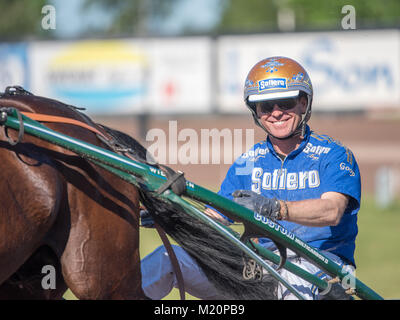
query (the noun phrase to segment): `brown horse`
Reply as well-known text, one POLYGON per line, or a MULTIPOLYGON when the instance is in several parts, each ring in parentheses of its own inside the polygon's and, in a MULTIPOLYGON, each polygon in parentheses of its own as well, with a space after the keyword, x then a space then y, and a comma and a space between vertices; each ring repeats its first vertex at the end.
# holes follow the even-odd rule
MULTIPOLYGON (((2 204, 0 208, 0 299, 60 299, 69 287, 78 299, 147 299, 142 290, 139 249, 139 200, 144 204, 158 224, 162 227, 199 263, 206 275, 220 293, 230 299, 276 299, 276 281, 271 277, 264 277, 263 282, 242 280, 243 258, 234 245, 210 227, 188 216, 179 206, 165 201, 152 192, 140 189, 122 180, 104 169, 65 149, 26 134, 15 146, 9 142, 20 138, 16 130, 9 129, 0 132, 0 191, 2 204), (42 271, 44 266, 54 267, 56 278, 55 288, 48 288, 42 284, 46 273, 42 271)), ((0 94, 0 107, 13 107, 22 112, 51 115, 76 120, 100 131, 118 141, 120 145, 127 147, 136 160, 147 162, 147 151, 134 139, 121 132, 96 124, 76 108, 51 99, 35 96, 20 88, 0 94)), ((104 148, 108 148, 109 143, 104 144, 94 132, 82 127, 67 123, 45 123, 51 129, 104 148)))
MULTIPOLYGON (((142 290, 139 251, 139 222, 138 216, 139 200, 137 188, 123 181, 107 171, 62 148, 28 135, 23 136, 23 141, 14 146, 9 145, 4 132, 0 132, 0 192, 1 196, 0 219, 0 299, 60 299, 68 287, 80 299, 142 299, 146 298, 142 290), (56 276, 56 289, 42 289, 42 282, 47 273, 41 273, 44 265, 54 266, 56 276)), ((3 94, 0 99, 0 106, 16 108, 21 111, 60 116, 78 120, 101 130, 96 124, 75 109, 57 101, 21 93, 23 94, 3 94)), ((101 147, 108 148, 96 136, 96 134, 84 128, 70 124, 48 123, 47 126, 57 131, 101 147)), ((8 135, 16 140, 17 133, 9 128, 8 135)))

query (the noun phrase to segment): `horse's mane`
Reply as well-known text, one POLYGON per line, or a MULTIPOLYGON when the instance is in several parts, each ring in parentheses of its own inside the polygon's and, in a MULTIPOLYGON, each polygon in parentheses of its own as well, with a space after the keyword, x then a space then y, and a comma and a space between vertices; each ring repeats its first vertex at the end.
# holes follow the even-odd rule
MULTIPOLYGON (((141 201, 158 224, 190 255, 195 259, 211 283, 213 283, 220 294, 228 299, 239 299, 243 300, 248 299, 254 300, 266 299, 264 300, 276 299, 276 294, 277 282, 269 274, 265 275, 262 282, 258 280, 244 280, 242 275, 244 263, 243 262, 243 256, 233 244, 212 228, 204 223, 186 214, 183 208, 160 197, 155 193, 140 189, 141 201)), ((128 135, 117 130, 102 125, 103 128, 119 142, 124 147, 132 150, 136 156, 138 161, 146 162, 149 158, 148 151, 137 141, 128 135)))
POLYGON ((140 144, 137 140, 130 136, 120 131, 111 128, 105 125, 97 123, 97 125, 101 127, 107 134, 113 138, 114 149, 116 147, 122 150, 138 161, 144 163, 151 165, 156 165, 156 162, 146 148, 140 144))

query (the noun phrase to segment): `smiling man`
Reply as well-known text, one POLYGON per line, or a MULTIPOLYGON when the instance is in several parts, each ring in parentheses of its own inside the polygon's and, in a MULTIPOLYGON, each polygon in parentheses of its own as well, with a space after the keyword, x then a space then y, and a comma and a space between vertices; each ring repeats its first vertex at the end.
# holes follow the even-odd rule
MULTIPOLYGON (((310 119, 313 94, 312 84, 307 73, 303 67, 294 60, 283 57, 273 57, 261 61, 254 66, 249 73, 246 80, 244 98, 247 106, 251 111, 256 124, 266 131, 268 138, 254 147, 254 149, 265 147, 269 152, 266 156, 255 164, 252 174, 250 190, 258 194, 263 194, 280 199, 279 206, 285 215, 281 219, 309 226, 319 227, 336 226, 340 223, 347 207, 356 209, 353 218, 353 236, 355 237, 357 228, 355 214, 358 210, 360 194, 360 178, 357 164, 350 150, 328 136, 318 135, 310 130, 306 123, 310 119), (269 175, 279 176, 279 183, 268 185, 269 175), (341 169, 344 164, 349 165, 357 174, 352 175, 341 169), (293 199, 298 201, 283 201, 293 199)), ((237 202, 247 204, 252 196, 234 197, 237 202)), ((354 264, 352 255, 348 255, 347 259, 354 264)), ((244 180, 239 177, 234 177, 233 180, 244 180)), ((314 228, 308 231, 315 232, 314 228)))
MULTIPOLYGON (((360 173, 355 159, 350 150, 337 141, 328 136, 314 133, 306 123, 310 119, 313 94, 313 89, 309 76, 303 67, 294 60, 283 57, 272 57, 258 62, 250 71, 245 82, 244 99, 255 121, 267 134, 266 139, 253 146, 250 150, 239 157, 229 169, 220 189, 220 194, 257 213, 279 222, 286 229, 310 245, 320 250, 334 261, 350 272, 355 269, 354 252, 357 233, 357 214, 360 206, 361 190, 360 173)), ((177 284, 164 248, 161 247, 142 261, 144 289, 148 297, 154 297, 161 292, 163 297, 177 284)), ((195 262, 181 247, 173 246, 181 266, 186 289, 197 297, 205 299, 221 299, 195 262)), ((308 299, 318 299, 326 297, 327 292, 319 293, 316 287, 304 280, 281 268, 280 274, 308 299)), ((311 273, 323 277, 323 272, 305 259, 288 250, 288 260, 311 273)), ((208 208, 205 213, 225 224, 232 222, 214 209, 208 208)), ((280 284, 276 295, 280 299, 295 299, 296 297, 280 284)), ((276 250, 274 243, 266 238, 257 238, 257 243, 271 250, 276 250)), ((330 294, 329 298, 344 298, 344 296, 330 294)), ((242 263, 242 259, 238 256, 238 263, 242 263)))
MULTIPOLYGON (((311 81, 305 69, 294 60, 284 57, 272 57, 258 62, 250 71, 245 82, 244 99, 253 116, 255 123, 267 133, 267 139, 257 144, 252 148, 255 152, 264 149, 264 157, 236 161, 229 170, 219 193, 258 213, 278 221, 281 225, 306 242, 322 251, 340 264, 355 268, 354 253, 357 230, 357 214, 360 205, 361 189, 360 175, 357 163, 351 151, 340 143, 328 136, 314 133, 306 123, 310 119, 313 94, 311 81), (252 169, 246 174, 237 174, 244 164, 252 169)), ((307 282, 282 269, 281 274, 309 299, 321 298, 316 290, 307 282)), ((314 265, 290 252, 289 260, 312 273, 323 274, 314 265)), ((295 298, 281 286, 279 296, 282 300, 295 298)), ((273 250, 274 245, 269 239, 261 238, 258 243, 273 250)))

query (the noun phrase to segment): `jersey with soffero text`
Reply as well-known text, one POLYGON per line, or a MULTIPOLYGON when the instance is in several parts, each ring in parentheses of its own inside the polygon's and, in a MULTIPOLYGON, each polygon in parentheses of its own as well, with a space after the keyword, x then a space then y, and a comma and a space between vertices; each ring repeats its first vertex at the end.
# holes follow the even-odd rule
MULTIPOLYGON (((241 155, 229 169, 220 189, 219 194, 232 200, 232 192, 238 189, 252 190, 266 197, 289 201, 295 201, 320 198, 324 192, 337 192, 350 196, 350 200, 340 221, 337 226, 315 227, 306 226, 286 221, 278 221, 282 226, 293 233, 302 240, 319 249, 328 251, 342 258, 346 262, 355 265, 354 259, 355 239, 358 231, 357 224, 357 213, 360 207, 361 187, 359 168, 351 151, 340 143, 325 135, 320 135, 313 133, 307 125, 305 136, 299 147, 291 153, 283 160, 277 155, 269 139, 256 144, 247 152, 241 155)), ((259 244, 272 249, 274 244, 267 238, 259 238, 259 244)))

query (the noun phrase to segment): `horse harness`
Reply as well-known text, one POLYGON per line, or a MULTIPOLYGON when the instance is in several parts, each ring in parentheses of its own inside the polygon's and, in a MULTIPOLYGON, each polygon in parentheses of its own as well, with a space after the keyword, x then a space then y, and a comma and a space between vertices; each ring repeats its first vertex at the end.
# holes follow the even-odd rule
MULTIPOLYGON (((100 140, 115 152, 136 161, 140 161, 140 159, 135 158, 132 153, 130 148, 120 144, 114 136, 108 132, 99 124, 97 124, 101 130, 81 121, 65 117, 29 112, 21 112, 16 109, 18 118, 20 122, 18 137, 15 141, 8 136, 7 129, 5 129, 5 134, 10 144, 14 146, 22 140, 24 133, 24 128, 21 114, 26 116, 35 121, 42 122, 70 124, 82 127, 96 134, 97 138, 100 140)), ((176 276, 181 300, 185 300, 185 293, 183 277, 181 269, 175 253, 165 232, 155 220, 154 225, 168 253, 174 272, 176 276)), ((176 172, 169 167, 158 164, 160 168, 166 174, 167 181, 156 190, 156 193, 161 194, 169 188, 178 195, 182 194, 187 186, 182 172, 176 172)), ((9 95, 34 95, 19 86, 6 87, 5 93, 9 95)), ((0 112, 0 122, 5 121, 10 108, 1 107, 0 112)), ((69 106, 77 111, 82 108, 69 106)), ((81 113, 85 118, 87 116, 81 113)))

